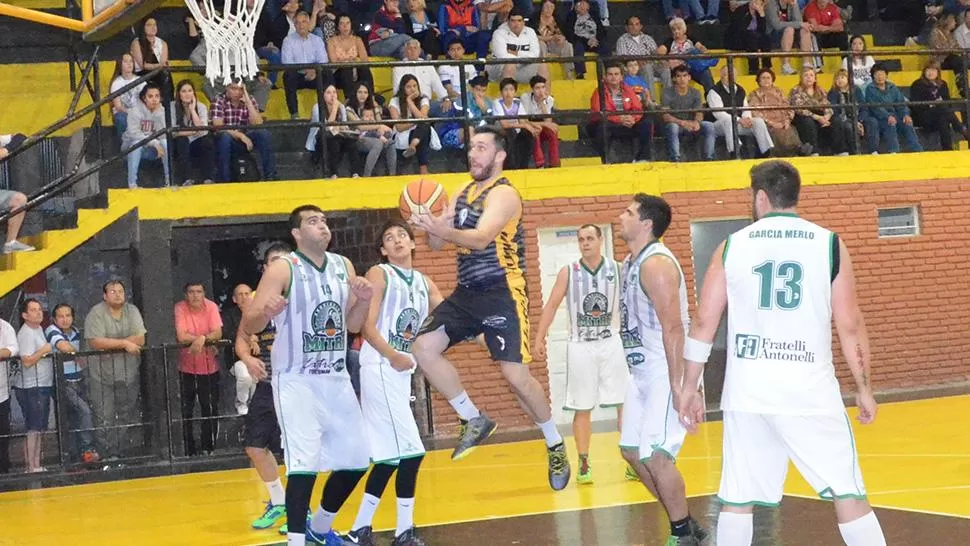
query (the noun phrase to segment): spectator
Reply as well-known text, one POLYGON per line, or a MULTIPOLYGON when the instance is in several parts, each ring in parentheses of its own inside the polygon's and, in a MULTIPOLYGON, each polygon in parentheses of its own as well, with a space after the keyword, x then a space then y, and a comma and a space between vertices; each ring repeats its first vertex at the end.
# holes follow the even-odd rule
MULTIPOLYGON (((393 93, 397 94, 404 75, 413 75, 417 80, 420 88, 426 92, 429 99, 433 97, 439 101, 448 97, 448 93, 442 83, 439 75, 433 66, 425 65, 408 65, 404 66, 395 66, 392 70, 393 93)), ((420 41, 412 38, 407 41, 403 61, 416 62, 422 62, 420 41)), ((438 104, 432 103, 432 110, 435 114, 439 111, 438 104)))
MULTIPOLYGON (((157 23, 154 18, 147 18, 143 24, 143 35, 131 41, 130 52, 134 62, 134 71, 140 76, 159 68, 169 68, 169 51, 167 43, 159 37, 157 23)), ((154 82, 161 91, 166 102, 171 102, 173 93, 171 75, 167 72, 161 72, 148 81, 154 82)))
POLYGON ((333 7, 336 14, 349 14, 356 29, 360 29, 364 23, 372 22, 375 14, 384 3, 372 0, 333 0, 333 7))
MULTIPOLYGON (((515 7, 511 12, 507 21, 498 27, 493 34, 490 47, 492 55, 497 59, 517 59, 538 58, 540 53, 538 37, 533 29, 526 27, 523 14, 515 7)), ((536 75, 541 75, 548 80, 548 67, 544 64, 535 63, 531 64, 500 64, 487 66, 486 71, 492 81, 507 78, 512 78, 519 82, 528 82, 536 75)))
MULTIPOLYGON (((123 136, 127 128, 127 112, 136 105, 139 100, 139 94, 146 83, 142 82, 126 91, 112 100, 112 116, 116 132, 119 138, 123 136)), ((134 62, 130 53, 124 53, 116 62, 109 93, 115 93, 125 86, 135 81, 138 77, 134 72, 134 62)))
MULTIPOLYGON (((338 33, 327 40, 326 47, 329 59, 332 63, 367 62, 369 59, 365 45, 360 37, 352 33, 352 21, 348 15, 340 15, 337 19, 338 33)), ((370 69, 364 66, 349 68, 336 68, 334 76, 337 87, 343 91, 346 97, 352 96, 358 85, 363 84, 373 86, 373 79, 370 69)))
MULTIPOLYGON (((707 9, 705 10, 700 0, 678 0, 679 7, 684 14, 685 18, 690 18, 693 13, 693 20, 702 25, 715 24, 718 22, 718 17, 720 4, 720 0, 707 0, 707 9)), ((677 18, 673 7, 673 0, 661 0, 662 7, 664 15, 668 23, 673 19, 677 18)))
MULTIPOLYGON (((326 46, 322 38, 310 33, 310 23, 309 16, 304 12, 299 12, 296 17, 296 31, 287 36, 283 43, 282 52, 283 63, 288 65, 293 64, 317 64, 324 65, 329 63, 329 59, 326 46)), ((305 68, 294 70, 287 70, 284 74, 284 84, 287 106, 291 119, 299 119, 297 90, 302 89, 317 89, 317 76, 321 79, 323 88, 332 83, 332 77, 328 69, 324 68, 319 69, 319 74, 317 68, 305 68)))
MULTIPOLYGON (((215 132, 217 167, 217 181, 224 182, 230 180, 230 164, 234 154, 257 151, 261 160, 262 174, 263 180, 276 180, 277 176, 274 157, 269 133, 263 129, 226 129, 215 132)), ((263 124, 263 119, 254 100, 250 97, 245 87, 237 80, 226 87, 225 92, 218 97, 211 107, 212 125, 217 126, 227 125, 234 126, 257 126, 263 124)))
MULTIPOLYGON (((943 104, 915 105, 911 107, 914 125, 939 135, 941 148, 944 152, 953 150, 953 142, 951 130, 962 135, 965 139, 970 140, 970 135, 967 130, 960 122, 956 115, 952 106, 943 104)), ((938 102, 951 100, 951 96, 946 82, 941 79, 939 65, 932 61, 923 70, 920 78, 912 83, 910 90, 910 99, 914 102, 938 102)))
MULTIPOLYGON (((766 53, 771 51, 771 39, 769 35, 766 14, 766 0, 751 0, 747 2, 740 2, 736 0, 729 1, 730 19, 724 35, 724 42, 726 49, 733 51, 754 52, 766 53)), ((761 67, 771 68, 771 59, 767 57, 756 58, 752 57, 748 61, 748 74, 756 74, 761 67)))
MULTIPOLYGON (((282 64, 282 58, 280 48, 285 37, 295 26, 292 19, 298 9, 298 2, 284 0, 283 8, 271 9, 280 3, 276 0, 269 0, 264 6, 254 31, 254 46, 256 53, 259 58, 267 60, 270 65, 277 65, 282 64)), ((277 88, 278 72, 272 71, 269 75, 269 79, 273 88, 277 88)))
MULTIPOLYGON (((413 120, 427 119, 430 108, 430 100, 422 94, 418 79, 413 75, 407 74, 402 77, 395 95, 391 100, 389 104, 391 119, 399 122, 394 125, 396 133, 396 148, 403 151, 403 157, 407 158, 417 155, 420 174, 428 174, 428 164, 429 148, 432 144, 432 138, 437 140, 437 136, 428 123, 413 120)), ((440 140, 437 147, 440 148, 440 140)))
POLYGON ((473 51, 478 59, 485 59, 488 55, 492 33, 481 26, 479 11, 472 4, 472 0, 445 0, 439 8, 437 21, 442 34, 441 39, 443 49, 448 50, 452 42, 460 41, 466 51, 473 51))
POLYGON ((17 341, 20 351, 20 368, 11 374, 11 383, 19 405, 23 413, 27 434, 24 446, 24 458, 28 473, 43 472, 47 470, 41 466, 42 454, 41 437, 48 428, 53 377, 53 363, 49 356, 52 350, 44 335, 42 324, 44 317, 44 311, 38 300, 28 297, 21 305, 21 316, 23 323, 17 335, 17 341))
MULTIPOLYGON (((331 84, 324 89, 322 105, 314 104, 310 121, 318 123, 323 119, 327 124, 323 131, 316 127, 311 127, 306 144, 306 148, 313 153, 315 163, 320 161, 325 145, 327 154, 324 163, 324 177, 329 178, 337 178, 339 166, 343 158, 347 158, 351 165, 351 174, 355 179, 360 175, 359 154, 354 152, 355 142, 351 135, 347 126, 340 123, 347 123, 348 117, 344 105, 339 102, 335 85, 331 84)), ((354 132, 353 137, 359 136, 354 132)))
POLYGON ((369 43, 370 51, 374 56, 392 57, 396 59, 403 59, 405 46, 411 38, 407 31, 407 27, 400 11, 400 0, 384 0, 384 5, 375 15, 369 33, 369 43))
POLYGON ((394 132, 389 126, 379 123, 382 118, 382 109, 374 99, 369 87, 364 84, 358 84, 356 92, 347 99, 346 106, 348 120, 371 120, 376 123, 356 126, 354 128, 362 133, 357 142, 357 151, 366 155, 362 176, 370 177, 380 158, 384 158, 388 176, 396 175, 397 154, 394 147, 395 141, 394 132))
POLYGON ((966 9, 962 15, 962 23, 954 30, 953 35, 961 49, 970 49, 970 9, 966 9))
POLYGON ((10 405, 8 381, 11 359, 19 355, 19 348, 16 334, 12 326, 4 320, 0 318, 0 475, 10 472, 9 447, 10 423, 10 405))
MULTIPOLYGON (((961 49, 953 33, 956 28, 956 17, 949 14, 938 19, 929 35, 929 50, 944 50, 961 49)), ((961 97, 965 94, 967 71, 963 56, 950 53, 943 53, 930 58, 939 63, 942 69, 953 70, 955 74, 955 82, 961 97)))
POLYGON ((865 103, 878 125, 878 132, 872 131, 867 132, 867 138, 869 149, 878 154, 880 137, 886 143, 889 153, 896 153, 900 150, 899 137, 903 137, 909 150, 915 152, 923 151, 913 127, 913 121, 908 107, 904 104, 893 106, 888 104, 895 103, 905 103, 906 99, 902 93, 893 83, 888 80, 888 69, 881 63, 876 63, 871 72, 873 83, 865 89, 865 103))
MULTIPOLYGON (((243 282, 234 288, 231 299, 234 305, 228 307, 222 312, 223 334, 222 339, 231 342, 225 351, 226 363, 233 362, 230 372, 235 378, 235 400, 234 404, 238 415, 246 415, 248 411, 248 404, 256 385, 245 364, 235 356, 234 344, 244 309, 251 302, 253 294, 252 288, 243 282)), ((249 347, 258 352, 258 337, 254 335, 249 338, 249 347)))
MULTIPOLYGON (((193 47, 189 56, 189 60, 192 66, 205 66, 206 62, 207 48, 205 39, 200 27, 191 12, 187 10, 184 20, 189 40, 189 44, 193 47)), ((208 11, 205 2, 196 4, 204 17, 208 17, 208 11)))
POLYGON ((166 127, 165 114, 162 104, 161 92, 155 82, 149 82, 142 89, 140 93, 140 99, 128 113, 128 126, 122 140, 122 151, 127 153, 127 182, 129 188, 137 188, 138 170, 142 160, 157 160, 161 162, 164 174, 164 184, 168 185, 170 181, 169 163, 165 157, 168 152, 167 141, 164 134, 157 136, 139 148, 132 148, 138 143, 166 127))
MULTIPOLYGON (((70 451, 79 450, 80 460, 84 463, 98 462, 100 458, 95 448, 92 415, 87 396, 86 378, 87 374, 82 360, 75 361, 64 356, 63 367, 65 389, 60 399, 66 403, 66 413, 69 425, 65 424, 72 431, 77 431, 76 435, 71 436, 72 441, 70 451)), ((69 304, 60 303, 53 310, 53 323, 45 330, 45 337, 55 353, 70 354, 78 352, 81 346, 81 333, 73 326, 74 310, 69 304)))
MULTIPOLYGON (((574 8, 567 17, 564 31, 568 40, 572 44, 575 57, 584 57, 587 50, 602 55, 606 54, 605 44, 606 30, 601 24, 597 16, 590 13, 590 5, 588 0, 577 0, 574 4, 574 8)), ((586 70, 585 61, 579 61, 575 63, 576 79, 584 79, 586 70)))
POLYGON ((92 308, 86 316, 83 331, 90 350, 101 351, 117 351, 113 354, 88 357, 88 369, 90 377, 89 393, 97 443, 103 456, 119 456, 129 451, 131 441, 135 438, 133 425, 140 425, 144 421, 141 400, 140 353, 145 344, 146 329, 140 312, 133 304, 126 302, 125 289, 121 281, 111 280, 103 285, 103 301, 92 308))
POLYGON ((627 138, 636 139, 638 146, 635 156, 635 162, 648 161, 652 159, 651 141, 653 136, 653 126, 648 116, 641 113, 625 113, 629 111, 638 112, 644 109, 639 97, 633 89, 623 83, 622 67, 615 63, 611 63, 606 67, 605 76, 600 88, 594 90, 590 100, 591 120, 586 129, 599 153, 604 157, 612 140, 618 138, 627 138), (605 98, 605 103, 601 104, 601 91, 605 98), (608 113, 604 122, 602 111, 608 113))
POLYGON ((521 98, 522 113, 530 115, 529 121, 540 130, 534 142, 533 153, 533 158, 536 168, 550 167, 555 168, 560 167, 559 144, 559 126, 551 116, 553 112, 554 100, 548 90, 548 85, 545 79, 540 76, 535 76, 530 81, 531 91, 523 94, 521 98), (548 146, 548 162, 543 149, 543 145, 548 146))
MULTIPOLYGON (((660 54, 656 41, 650 36, 642 32, 642 26, 640 18, 636 16, 630 16, 626 23, 626 33, 620 36, 616 43, 615 54, 619 56, 643 56, 660 54)), ((663 62, 639 61, 640 66, 639 75, 644 79, 651 94, 656 93, 656 82, 658 78, 663 88, 671 86, 669 69, 663 62)))
MULTIPOLYGON (((465 76, 465 85, 467 89, 470 85, 470 80, 475 77, 477 73, 474 66, 470 64, 462 65, 442 65, 438 67, 439 78, 446 91, 449 98, 455 99, 461 96, 462 92, 462 87, 460 76, 463 69, 465 76)), ((459 61, 463 60, 465 51, 461 41, 456 40, 451 42, 447 49, 447 56, 450 60, 459 61)))
POLYGON ((172 127, 191 129, 174 133, 176 148, 175 158, 180 180, 184 180, 183 185, 191 185, 196 182, 191 176, 193 169, 205 183, 211 183, 215 173, 214 147, 211 134, 206 127, 209 123, 209 113, 206 105, 198 101, 194 85, 189 79, 179 81, 177 88, 177 99, 170 108, 172 127))
MULTIPOLYGON (((780 47, 782 52, 787 53, 791 52, 794 45, 796 32, 798 35, 799 47, 802 52, 812 52, 812 38, 810 24, 803 22, 803 15, 795 0, 767 0, 766 16, 773 46, 780 47)), ((791 75, 798 73, 790 64, 790 59, 786 56, 783 61, 782 74, 791 75)), ((813 66, 813 60, 806 55, 802 60, 803 65, 813 66)))
POLYGON ((174 315, 177 343, 189 346, 179 349, 178 366, 179 370, 183 436, 186 456, 198 455, 195 442, 193 413, 195 404, 198 399, 201 417, 201 433, 200 446, 203 454, 208 455, 213 451, 218 428, 217 416, 219 405, 219 369, 216 357, 217 350, 215 346, 205 344, 222 338, 222 322, 217 305, 205 297, 204 285, 189 281, 184 288, 185 299, 175 304, 174 315))
POLYGON ((321 38, 326 42, 338 34, 338 27, 337 16, 333 13, 327 11, 327 5, 325 0, 313 0, 312 8, 310 12, 310 25, 311 33, 321 38))
POLYGON ((664 90, 662 102, 664 110, 683 111, 670 113, 665 111, 662 115, 668 147, 668 153, 670 161, 677 162, 683 161, 680 151, 680 137, 685 136, 702 139, 702 156, 704 160, 713 160, 715 152, 715 131, 714 124, 703 119, 704 115, 702 111, 703 105, 701 95, 697 89, 690 86, 691 77, 689 69, 683 64, 672 69, 673 86, 664 90))
MULTIPOLYGON (((732 79, 727 65, 720 70, 720 80, 707 94, 708 108, 723 108, 738 107, 744 109, 734 113, 738 129, 738 134, 742 136, 753 136, 757 144, 760 158, 769 157, 774 145, 768 128, 763 118, 753 116, 748 103, 745 90, 732 79)), ((733 154, 735 147, 735 139, 733 129, 732 112, 712 112, 716 137, 724 137, 727 150, 729 154, 733 154)))
POLYGON ((819 49, 832 48, 844 50, 846 46, 847 40, 844 24, 838 6, 830 0, 813 0, 804 7, 803 20, 807 22, 819 49))
MULTIPOLYGON (((685 21, 680 18, 674 18, 668 23, 672 33, 672 38, 666 47, 660 49, 657 53, 675 55, 698 55, 707 52, 707 48, 701 43, 690 40, 687 34, 687 27, 685 21)), ((695 63, 692 59, 690 62, 678 59, 671 59, 667 62, 672 74, 674 68, 684 65, 688 67, 691 78, 702 86, 706 92, 715 84, 709 70, 717 61, 706 59, 699 59, 695 63)))
MULTIPOLYGON (((573 46, 560 29, 555 13, 556 5, 553 0, 544 0, 538 17, 534 18, 531 22, 539 40, 540 48, 540 56, 574 57, 574 52, 573 46)), ((567 79, 575 79, 575 74, 573 63, 564 63, 564 69, 567 79)))
MULTIPOLYGON (((6 234, 5 242, 0 253, 7 254, 15 252, 34 251, 34 247, 17 240, 19 232, 25 218, 26 212, 21 212, 7 219, 6 234)), ((26 205, 27 201, 27 196, 20 192, 9 190, 0 189, 0 214, 2 214, 26 205)), ((5 152, 6 148, 0 147, 0 151, 5 158, 5 152)))
POLYGON ((433 59, 439 57, 442 51, 440 38, 441 33, 435 21, 426 8, 425 0, 408 0, 409 13, 404 16, 407 30, 409 28, 409 34, 420 43, 422 48, 429 58, 433 59))
POLYGON ((865 54, 866 50, 866 46, 864 37, 859 35, 854 35, 850 40, 849 47, 850 51, 849 56, 842 61, 842 68, 851 72, 853 85, 861 89, 863 89, 871 83, 871 70, 875 63, 873 57, 865 54))
MULTIPOLYGON (((814 148, 809 144, 803 144, 796 130, 792 124, 794 113, 790 108, 782 110, 755 110, 752 116, 764 119, 774 144, 775 155, 788 155, 797 154, 806 156, 812 154, 814 148)), ((786 107, 788 103, 782 90, 775 86, 775 73, 770 69, 762 68, 757 75, 758 87, 749 93, 748 102, 751 107, 786 107)))
MULTIPOLYGON (((505 167, 507 169, 527 169, 529 165, 529 156, 528 151, 533 150, 540 130, 525 118, 515 119, 499 120, 499 124, 502 128, 509 144, 505 167)), ((513 78, 505 78, 500 83, 501 98, 495 100, 492 109, 495 115, 502 116, 517 116, 526 114, 521 107, 521 100, 516 96, 517 84, 513 78)))
POLYGON ((840 122, 833 117, 834 112, 830 105, 826 94, 817 83, 816 74, 812 68, 806 66, 801 73, 799 84, 791 90, 789 100, 795 111, 793 122, 802 142, 811 144, 814 150, 813 155, 817 155, 821 149, 820 142, 830 143, 831 153, 842 156, 848 155, 848 148, 847 141, 854 137, 851 124, 840 122))
POLYGON ((646 107, 651 108, 655 106, 648 86, 645 80, 639 76, 640 66, 638 61, 632 59, 627 61, 624 66, 626 73, 624 77, 624 83, 634 89, 640 99, 642 104, 646 107))
POLYGON ((513 7, 513 0, 473 0, 473 4, 478 10, 481 23, 481 28, 488 30, 493 30, 506 21, 513 7))
POLYGON ((840 69, 833 78, 833 84, 828 94, 828 99, 835 112, 833 118, 847 124, 852 125, 851 109, 856 109, 855 133, 849 138, 847 143, 851 153, 856 153, 858 148, 855 135, 864 137, 866 133, 878 131, 878 123, 870 116, 867 108, 863 106, 864 98, 859 88, 851 85, 848 69, 840 69))

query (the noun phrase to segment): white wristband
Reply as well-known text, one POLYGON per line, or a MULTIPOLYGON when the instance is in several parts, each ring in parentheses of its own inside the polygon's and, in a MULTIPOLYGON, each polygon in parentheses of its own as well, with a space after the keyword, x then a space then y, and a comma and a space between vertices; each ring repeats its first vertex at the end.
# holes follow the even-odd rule
POLYGON ((687 361, 705 364, 708 360, 712 350, 713 344, 696 340, 690 337, 687 337, 684 344, 683 356, 687 361))

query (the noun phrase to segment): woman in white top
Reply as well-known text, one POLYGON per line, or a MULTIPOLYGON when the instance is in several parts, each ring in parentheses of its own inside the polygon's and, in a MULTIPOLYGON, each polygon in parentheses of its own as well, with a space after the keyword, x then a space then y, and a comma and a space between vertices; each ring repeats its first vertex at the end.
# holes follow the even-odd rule
MULTIPOLYGON (((141 75, 159 68, 167 68, 169 64, 169 52, 167 43, 158 36, 158 27, 155 18, 147 18, 144 23, 142 36, 133 40, 130 47, 130 52, 134 61, 136 74, 141 75)), ((149 80, 158 84, 163 94, 163 103, 171 101, 173 92, 171 77, 166 71, 149 80)))
MULTIPOLYGON (((428 167, 429 147, 437 136, 428 123, 416 123, 409 120, 422 119, 427 119, 430 108, 430 101, 427 96, 422 95, 417 78, 410 74, 405 74, 400 80, 397 93, 389 102, 390 119, 402 121, 395 124, 394 128, 397 132, 396 145, 397 149, 404 150, 403 157, 407 158, 417 155, 420 174, 428 174, 428 167)), ((440 149, 440 141, 437 148, 440 149)))
POLYGON ((311 122, 319 122, 324 119, 327 124, 322 132, 319 127, 311 127, 305 147, 312 152, 312 159, 317 162, 324 158, 324 177, 329 178, 337 178, 339 166, 343 157, 347 157, 351 165, 351 173, 354 178, 359 177, 360 169, 359 155, 355 149, 357 131, 352 131, 345 125, 338 124, 348 120, 347 113, 345 106, 339 102, 336 88, 334 84, 328 84, 325 88, 323 94, 323 104, 314 104, 311 114, 311 122), (325 158, 320 157, 325 145, 327 154, 325 158))
POLYGON ((186 78, 177 84, 177 98, 170 106, 171 127, 187 128, 200 128, 175 132, 176 153, 175 157, 178 180, 184 180, 183 185, 192 185, 195 181, 190 175, 193 167, 206 184, 211 183, 215 173, 215 160, 213 139, 209 130, 203 127, 209 125, 208 107, 198 101, 194 84, 186 78))
MULTIPOLYGON (((131 88, 112 100, 112 113, 114 126, 119 138, 124 134, 127 128, 127 111, 134 106, 139 99, 140 90, 145 86, 144 82, 131 88)), ((110 87, 109 93, 113 93, 137 79, 134 67, 134 61, 130 53, 125 53, 117 60, 110 87)))
POLYGON ((842 68, 848 71, 852 76, 853 85, 862 90, 872 82, 871 70, 875 63, 873 57, 865 54, 866 48, 865 39, 860 35, 854 35, 850 40, 850 55, 842 61, 842 68))
POLYGON ((970 9, 963 12, 963 22, 953 32, 954 37, 962 49, 970 49, 970 9))
MULTIPOLYGON (((535 138, 539 135, 540 129, 526 119, 508 119, 499 121, 505 133, 509 151, 505 164, 505 169, 527 169, 529 165, 529 154, 533 150, 535 138)), ((506 116, 514 116, 528 114, 523 108, 520 99, 516 97, 517 83, 514 78, 505 78, 500 83, 501 98, 494 100, 492 109, 495 115, 506 116)))

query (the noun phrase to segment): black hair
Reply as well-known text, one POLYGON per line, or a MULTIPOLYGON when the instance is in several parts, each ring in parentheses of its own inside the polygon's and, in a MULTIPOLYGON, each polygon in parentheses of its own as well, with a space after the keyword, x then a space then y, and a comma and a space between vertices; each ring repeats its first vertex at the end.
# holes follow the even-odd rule
POLYGON ((58 311, 63 308, 67 308, 70 312, 72 319, 76 313, 75 312, 72 306, 66 303, 58 303, 53 309, 51 313, 51 318, 56 317, 58 311))
POLYGON ((288 221, 289 227, 291 230, 300 228, 302 224, 302 212, 318 212, 322 213, 325 212, 316 205, 310 204, 302 205, 294 209, 289 216, 288 221))
POLYGON ((772 69, 768 67, 763 67, 757 72, 756 77, 756 81, 761 79, 760 78, 762 74, 767 73, 771 75, 772 81, 776 81, 776 75, 772 69))
POLYGON ((682 64, 675 67, 671 70, 671 75, 672 77, 679 74, 683 73, 690 74, 690 70, 687 66, 682 64))
POLYGON ((512 85, 514 89, 517 89, 517 85, 518 85, 517 81, 513 78, 505 78, 500 81, 499 88, 500 91, 508 85, 512 85))
POLYGON ((109 286, 116 285, 120 285, 124 291, 125 287, 121 280, 116 279, 112 279, 104 283, 102 288, 104 294, 106 294, 109 286))
POLYGON ((798 170, 790 162, 779 160, 773 160, 758 164, 750 170, 751 186, 754 193, 760 190, 765 192, 772 207, 782 209, 794 207, 798 202, 801 182, 798 170))
POLYGON ((537 85, 541 83, 543 84, 547 83, 547 79, 542 76, 538 75, 532 77, 529 81, 530 88, 534 88, 537 85))
POLYGON ((604 74, 611 68, 615 68, 619 69, 622 74, 623 68, 623 64, 618 61, 610 61, 605 64, 604 70, 604 74))
POLYGON ((652 220, 652 233, 655 239, 661 238, 671 223, 672 215, 672 211, 670 205, 661 197, 649 195, 645 193, 637 193, 633 199, 638 205, 639 220, 652 220))
POLYGON ((489 125, 476 128, 475 133, 476 135, 483 134, 490 134, 493 138, 498 151, 507 151, 507 143, 503 132, 495 127, 489 125))
POLYGON ((271 253, 279 253, 288 254, 292 251, 292 247, 287 243, 280 241, 278 241, 273 243, 265 249, 262 260, 264 264, 268 265, 267 260, 271 253))
POLYGON ((411 115, 407 105, 407 98, 405 88, 408 83, 413 80, 418 87, 419 97, 419 105, 420 103, 420 98, 424 98, 421 94, 420 83, 416 77, 412 74, 404 74, 399 81, 399 87, 396 96, 399 102, 399 108, 402 119, 408 119, 411 115))
MULTIPOLYGON (((413 242, 415 237, 413 230, 409 224, 402 219, 397 218, 393 218, 386 221, 379 232, 379 236, 376 242, 376 246, 378 253, 381 257, 381 262, 384 263, 388 262, 387 256, 382 255, 380 252, 383 245, 383 239, 387 232, 394 227, 398 227, 404 230, 413 242)), ((415 252, 412 249, 412 258, 415 252)))
POLYGON ((520 7, 514 6, 510 11, 507 17, 507 20, 510 20, 511 18, 516 16, 521 17, 525 17, 524 13, 520 7))
MULTIPOLYGON (((194 84, 190 79, 183 79, 175 86, 176 98, 175 103, 176 114, 175 118, 177 126, 182 126, 182 124, 186 122, 186 118, 188 117, 188 121, 191 122, 191 117, 190 117, 186 116, 184 106, 181 99, 181 94, 180 92, 183 86, 188 85, 192 88, 194 96, 196 91, 194 84)), ((197 99, 194 107, 196 114, 199 114, 199 105, 197 99)), ((184 126, 191 126, 187 124, 184 126)))
POLYGON ((590 228, 594 230, 598 238, 602 238, 602 230, 599 226, 595 224, 588 223, 583 225, 577 230, 577 234, 584 229, 590 228))
POLYGON ((158 90, 161 95, 161 87, 155 82, 151 81, 147 81, 139 93, 139 97, 143 103, 144 102, 148 92, 153 89, 158 90))
POLYGON ((21 314, 26 313, 30 303, 37 303, 43 311, 43 307, 39 300, 35 298, 27 298, 21 303, 20 310, 21 314))
POLYGON ((876 62, 870 70, 870 76, 875 80, 875 74, 879 71, 884 71, 888 77, 889 71, 888 67, 885 63, 881 62, 876 62))
POLYGON ((186 294, 189 288, 194 286, 198 286, 202 287, 204 292, 205 287, 204 283, 200 281, 189 281, 184 284, 183 291, 186 294))

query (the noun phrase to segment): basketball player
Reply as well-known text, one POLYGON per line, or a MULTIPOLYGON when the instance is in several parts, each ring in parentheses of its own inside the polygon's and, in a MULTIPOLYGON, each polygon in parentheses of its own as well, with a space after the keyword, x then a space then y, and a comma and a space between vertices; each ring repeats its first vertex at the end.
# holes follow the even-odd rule
MULTIPOLYGON (((697 316, 684 349, 687 385, 699 378, 709 355, 722 312, 728 308, 727 365, 721 405, 724 415, 722 474, 718 496, 722 504, 717 526, 717 546, 750 546, 753 538, 753 504, 776 506, 781 502, 789 459, 821 497, 833 500, 841 537, 848 546, 882 546, 886 544, 879 522, 868 503, 850 425, 832 363, 831 328, 833 317, 843 353, 856 382, 860 424, 873 423, 877 407, 871 390, 869 339, 855 292, 855 280, 849 252, 835 233, 796 216, 800 187, 800 174, 790 163, 769 160, 750 169, 755 223, 731 235, 716 249, 706 273, 697 316)), ((680 418, 692 429, 703 419, 703 404, 698 393, 685 391, 681 399, 680 418)))
POLYGON ((368 280, 356 276, 353 266, 345 257, 326 251, 331 238, 325 214, 315 205, 302 205, 291 213, 289 223, 297 250, 286 257, 272 262, 264 272, 253 301, 246 311, 240 328, 245 336, 262 331, 272 319, 276 326, 276 336, 271 354, 272 379, 275 407, 281 427, 288 478, 285 497, 286 511, 288 518, 288 544, 302 546, 308 541, 330 545, 342 545, 342 539, 330 529, 337 512, 366 471, 370 461, 361 412, 346 369, 347 332, 358 332, 367 312, 372 291, 368 280), (311 518, 305 518, 317 472, 333 470, 324 487, 321 505, 311 518))
POLYGON ((397 523, 393 546, 423 546, 424 542, 415 535, 413 516, 416 479, 425 451, 411 408, 411 378, 415 364, 411 352, 413 341, 420 326, 429 314, 442 300, 441 293, 431 280, 411 267, 415 245, 411 228, 403 220, 390 220, 383 227, 378 244, 383 263, 370 268, 366 275, 376 295, 371 300, 369 313, 361 331, 365 340, 361 350, 361 403, 373 464, 354 526, 346 538, 354 544, 373 546, 372 521, 382 494, 396 469, 397 523))
POLYGON ((471 179, 455 193, 447 209, 439 215, 419 214, 411 217, 416 226, 427 231, 429 244, 433 250, 439 250, 447 242, 457 245, 458 286, 425 321, 414 344, 414 351, 418 364, 431 384, 446 397, 461 419, 460 435, 452 456, 453 461, 462 458, 494 432, 496 424, 475 406, 463 388, 456 369, 443 355, 449 347, 484 334, 485 344, 523 409, 541 429, 547 446, 549 484, 555 490, 562 490, 569 483, 570 469, 563 441, 552 418, 551 407, 540 384, 530 373, 528 306, 525 276, 525 244, 522 223, 522 199, 502 173, 502 164, 506 157, 506 143, 503 135, 492 127, 479 127, 467 146, 471 179))
POLYGON ((618 424, 622 422, 622 402, 630 379, 623 350, 614 321, 619 289, 619 266, 615 260, 604 258, 601 252, 603 239, 600 227, 593 224, 588 224, 579 228, 577 235, 581 258, 561 269, 543 309, 534 344, 534 354, 540 359, 546 359, 546 340, 549 328, 562 301, 566 297, 569 321, 569 340, 567 346, 565 409, 574 412, 572 427, 579 459, 578 484, 590 484, 593 480, 588 457, 591 435, 591 412, 598 403, 602 407, 616 407, 618 424))
MULTIPOLYGON (((272 386, 269 380, 271 369, 271 350, 276 332, 274 323, 271 319, 264 330, 252 337, 243 335, 241 329, 237 330, 234 349, 237 357, 246 367, 250 375, 257 383, 249 402, 249 411, 244 417, 245 430, 244 443, 246 453, 267 489, 270 499, 262 516, 252 523, 253 529, 267 529, 286 516, 285 505, 285 491, 278 474, 278 467, 274 453, 281 450, 281 434, 274 405, 272 386)), ((292 249, 284 243, 273 243, 265 252, 263 263, 264 270, 277 259, 285 259, 292 249)), ((250 295, 238 303, 244 309, 248 308, 252 300, 250 295)))
POLYGON ((630 253, 624 261, 621 272, 620 335, 631 374, 630 386, 624 403, 625 415, 621 428, 620 445, 622 455, 635 471, 644 485, 664 506, 670 522, 671 534, 666 544, 670 546, 697 546, 707 535, 689 515, 684 480, 674 462, 687 432, 678 419, 675 402, 680 396, 683 374, 680 357, 688 323, 687 289, 683 273, 675 255, 659 241, 671 223, 671 207, 661 198, 639 192, 620 216, 620 236, 628 245, 630 253))

